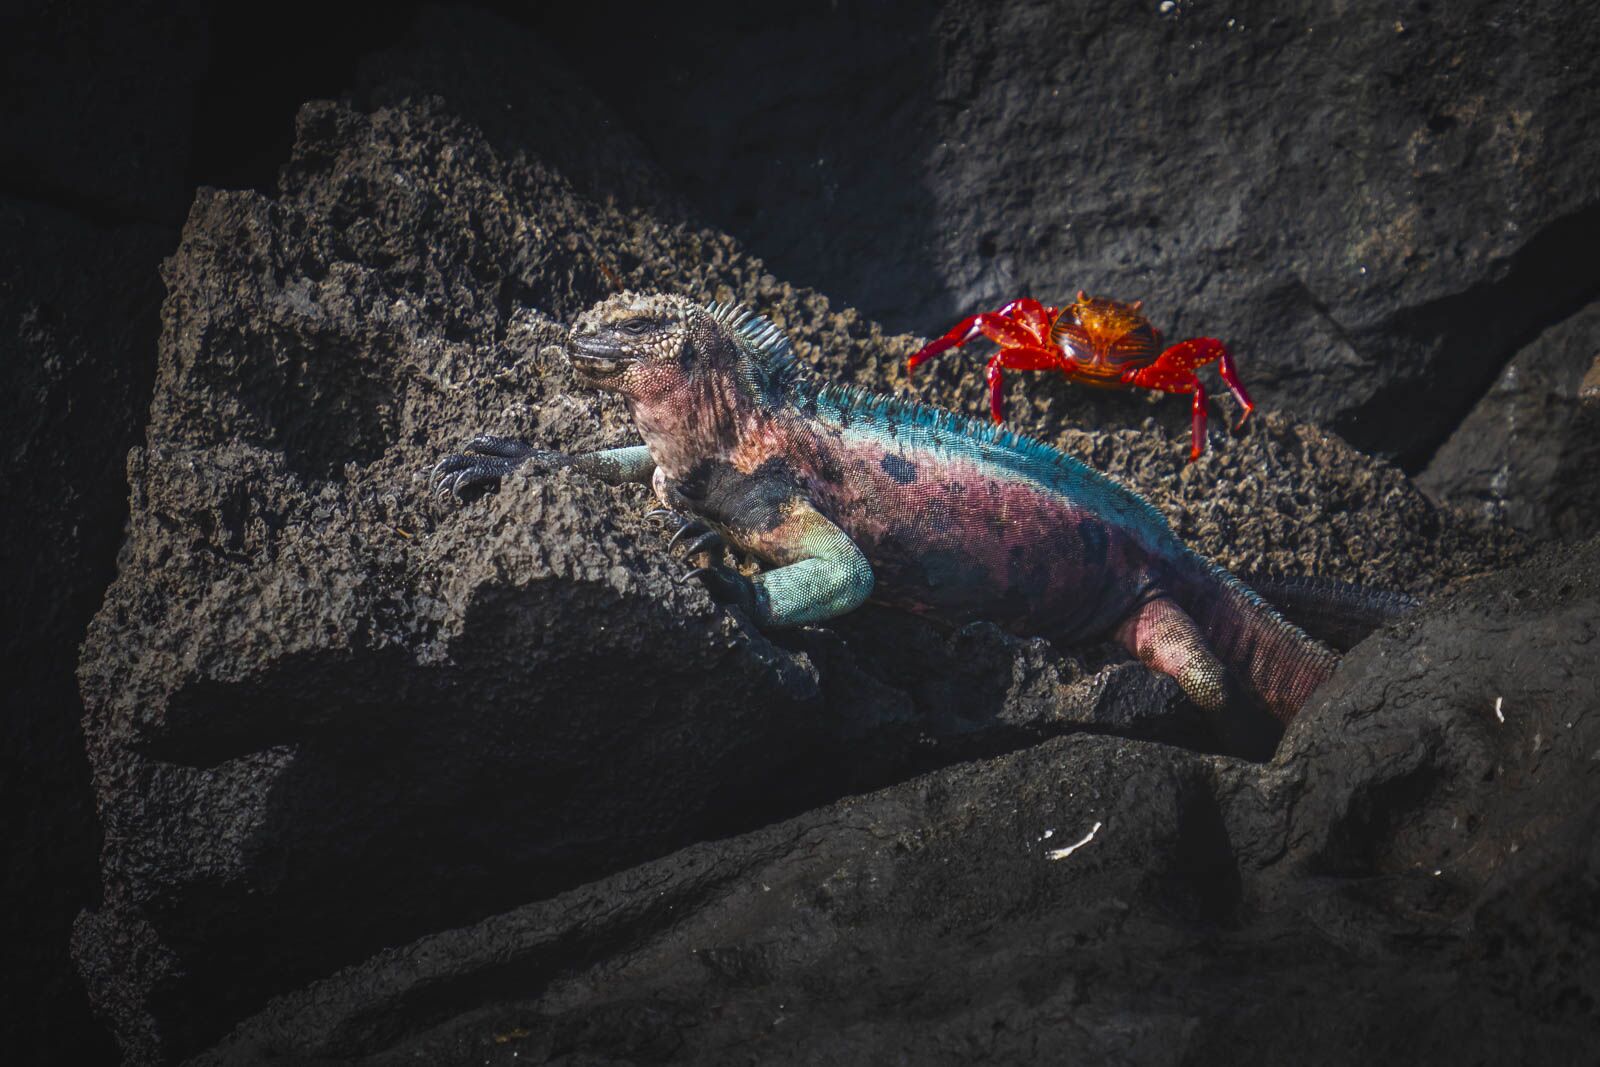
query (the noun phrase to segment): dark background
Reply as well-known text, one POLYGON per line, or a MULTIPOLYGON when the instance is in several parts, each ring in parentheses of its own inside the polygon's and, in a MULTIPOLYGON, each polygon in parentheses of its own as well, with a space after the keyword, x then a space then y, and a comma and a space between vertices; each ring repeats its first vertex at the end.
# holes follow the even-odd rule
MULTIPOLYGON (((780 278, 816 289, 899 332, 931 334, 961 314, 1023 292, 1062 295, 1082 286, 1146 300, 1175 336, 1214 331, 1252 354, 1248 380, 1265 403, 1319 422, 1468 502, 1503 507, 1474 471, 1439 465, 1450 438, 1519 352, 1600 296, 1596 17, 1572 3, 1219 4, 1182 0, 1172 5, 906 3, 618 5, 479 5, 540 39, 646 146, 692 216, 735 235, 780 278)), ((3 1046, 24 1062, 104 1062, 115 1049, 89 1012, 66 948, 72 918, 95 899, 98 840, 74 674, 81 636, 113 575, 127 509, 124 456, 140 439, 155 369, 162 258, 172 252, 197 187, 274 190, 300 105, 385 79, 448 82, 410 38, 419 5, 11 3, 0 18, 0 243, 1 438, 5 448, 0 566, 8 580, 3 653, 9 698, 0 768, 5 870, 3 1046)), ((1552 537, 1562 524, 1548 515, 1526 521, 1552 537)), ((537 117, 506 115, 505 137, 537 117)))

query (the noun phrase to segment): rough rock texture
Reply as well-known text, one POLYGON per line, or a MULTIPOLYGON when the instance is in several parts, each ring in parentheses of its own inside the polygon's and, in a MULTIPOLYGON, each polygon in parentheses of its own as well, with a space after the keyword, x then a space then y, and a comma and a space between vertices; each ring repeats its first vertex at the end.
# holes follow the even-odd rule
POLYGON ((161 285, 151 272, 172 238, 169 230, 141 223, 101 227, 53 207, 0 196, 0 234, 8 250, 0 271, 0 446, 5 454, 0 473, 0 571, 7 576, 0 656, 6 678, 7 712, 0 719, 0 811, 0 850, 6 857, 0 936, 6 946, 0 993, 12 1008, 0 1022, 0 1045, 45 1062, 65 1062, 106 1054, 106 1038, 93 1027, 64 944, 75 912, 93 901, 98 838, 79 723, 83 709, 73 680, 78 644, 110 581, 128 507, 122 457, 139 435, 142 402, 150 393, 149 347, 154 345, 161 285))
POLYGON ((1582 397, 1585 378, 1600 359, 1600 305, 1598 301, 1550 330, 1511 359, 1492 388, 1439 451, 1417 481, 1429 494, 1503 520, 1533 539, 1579 540, 1600 533, 1600 396, 1582 397))
MULTIPOLYGON (((1144 299, 1173 339, 1199 333, 1228 338, 1257 397, 1419 468, 1521 344, 1600 293, 1600 271, 1589 252, 1600 235, 1600 143, 1592 135, 1600 75, 1579 57, 1600 53, 1600 9, 1559 0, 1332 5, 1318 0, 1109 4, 1088 0, 899 2, 745 7, 689 20, 671 6, 627 16, 639 32, 610 39, 593 84, 622 110, 706 217, 758 248, 778 275, 822 289, 892 328, 932 334, 963 315, 1024 293, 1054 302, 1078 290, 1144 299)), ((618 11, 600 3, 592 11, 592 40, 618 11)))
POLYGON ((112 577, 129 505, 124 456, 141 435, 153 380, 162 288, 156 269, 173 247, 186 205, 192 89, 204 59, 204 32, 179 5, 138 1, 113 6, 70 1, 6 3, 0 17, 0 355, 0 567, 7 591, 0 609, 0 653, 7 705, 0 723, 0 852, 6 857, 0 925, 0 1046, 15 1063, 92 1063, 110 1060, 115 1046, 90 1013, 67 943, 73 917, 96 898, 98 836, 80 725, 82 706, 75 679, 78 645, 112 577))
MULTIPOLYGON (((78 968, 132 1063, 196 1055, 254 1014, 211 1058, 699 1060, 1294 1060, 1582 1060, 1595 1040, 1594 545, 1462 588, 1525 554, 1510 534, 1428 500, 1402 476, 1298 415, 1418 466, 1523 346, 1520 366, 1579 355, 1594 296, 1596 15, 1582 4, 1412 3, 1375 15, 1343 5, 845 4, 647 12, 603 1, 519 11, 524 29, 472 10, 123 5, 30 2, 0 18, 10 76, 0 88, 0 312, 7 607, 6 972, 0 1042, 19 1061, 108 1059, 61 959, 71 911, 78 968), (570 475, 521 477, 459 512, 425 502, 421 470, 480 429, 577 449, 630 439, 618 406, 577 388, 556 349, 565 319, 620 284, 747 300, 789 327, 803 356, 837 379, 898 388, 919 332, 1015 291, 1142 294, 1168 333, 1215 332, 1234 341, 1263 411, 1186 467, 1187 405, 1015 375, 1012 419, 1138 485, 1195 544, 1242 573, 1318 573, 1435 594, 1432 614, 1359 647, 1265 768, 1202 754, 1209 739, 1175 688, 1107 647, 1059 649, 977 625, 949 635, 881 610, 766 639, 683 583, 638 490, 611 490, 570 475), (74 718, 81 705, 105 839, 93 888, 95 840, 74 718), (69 681, 83 629, 108 580, 126 516, 121 568, 82 649, 80 704, 69 681), (129 456, 150 393, 159 324, 161 369, 143 446, 129 456), (191 191, 195 175, 257 192, 191 191)), ((1502 461, 1532 472, 1507 501, 1569 538, 1587 529, 1578 464, 1545 478, 1521 430, 1502 461)), ((920 397, 979 412, 979 357, 965 353, 909 382, 920 397)), ((1514 422, 1494 389, 1482 402, 1497 441, 1514 422)), ((1490 469, 1473 448, 1450 447, 1465 473, 1490 469)))
MULTIPOLYGON (((770 641, 711 604, 645 521, 643 489, 612 490, 570 474, 521 477, 464 510, 430 502, 423 472, 442 452, 479 430, 522 435, 567 450, 629 441, 620 406, 577 387, 558 350, 562 322, 619 283, 744 299, 775 316, 829 376, 884 382, 917 343, 774 279, 729 238, 679 221, 631 139, 583 97, 546 99, 553 128, 591 131, 556 141, 564 166, 591 177, 615 169, 619 195, 595 200, 526 146, 487 136, 478 96, 463 101, 397 100, 366 113, 336 102, 306 105, 277 195, 202 190, 167 268, 159 369, 146 444, 128 457, 133 510, 119 574, 83 648, 85 726, 104 832, 103 903, 78 921, 74 949, 94 1000, 134 1062, 165 1060, 201 1050, 273 996, 392 945, 561 892, 700 841, 743 831, 950 763, 1084 730, 1201 745, 1205 737, 1175 688, 1107 649, 1059 650, 975 625, 949 636, 883 611, 770 641)), ((1518 551, 1503 535, 1433 506, 1394 470, 1315 430, 1266 414, 1200 464, 1184 468, 1182 431, 1071 432, 1049 399, 1018 398, 1018 418, 1119 472, 1161 502, 1191 541, 1241 570, 1310 571, 1422 589, 1497 565, 1518 551)), ((1184 794, 1205 761, 1135 744, 1117 759, 1173 767, 1184 794)), ((974 402, 955 369, 922 385, 939 400, 974 402)), ((1170 800, 1171 827, 1144 829, 1186 856, 1179 799, 1170 800)), ((538 51, 525 58, 545 81, 560 68, 538 51)))
POLYGON ((725 842, 697 846, 562 895, 395 949, 275 1002, 197 1064, 323 1059, 362 1063, 689 1062, 1139 1063, 1571 1062, 1588 1058, 1600 1028, 1600 838, 1600 718, 1592 713, 1600 676, 1600 540, 1489 579, 1359 648, 1291 728, 1277 759, 1264 767, 1105 737, 1076 736, 936 773, 725 842))

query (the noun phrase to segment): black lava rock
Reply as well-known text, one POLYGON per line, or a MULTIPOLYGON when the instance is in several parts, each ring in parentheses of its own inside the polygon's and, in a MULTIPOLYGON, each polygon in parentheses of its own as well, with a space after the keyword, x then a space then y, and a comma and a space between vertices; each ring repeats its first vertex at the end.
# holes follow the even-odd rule
MULTIPOLYGON (((129 457, 133 512, 121 569, 86 640, 81 670, 88 742, 104 830, 103 903, 79 920, 74 947, 93 999, 134 1061, 158 1061, 198 1051, 270 998, 394 944, 559 893, 703 840, 746 830, 938 767, 1085 730, 1196 743, 1197 719, 1172 686, 1106 650, 1057 650, 979 626, 949 636, 879 611, 773 642, 712 605, 645 522, 643 489, 612 490, 572 475, 515 477, 501 492, 460 510, 431 500, 424 475, 434 459, 477 431, 513 433, 567 450, 626 442, 630 433, 618 403, 578 389, 559 352, 561 323, 620 283, 744 299, 774 315, 830 377, 864 376, 915 348, 815 295, 778 283, 725 236, 631 206, 588 198, 526 148, 509 155, 446 99, 425 97, 361 112, 341 103, 307 104, 278 194, 202 191, 167 270, 159 371, 146 444, 129 457)), ((1271 417, 1180 475, 1181 444, 1162 434, 1069 432, 1042 412, 1041 430, 1122 472, 1170 507, 1180 528, 1229 563, 1430 585, 1495 563, 1516 549, 1500 535, 1433 507, 1395 472, 1322 433, 1271 417), (1335 522, 1304 522, 1332 508, 1337 500, 1367 539, 1335 522)), ((602 108, 551 98, 552 122, 605 130, 602 108)), ((596 159, 639 150, 622 134, 588 142, 596 159)))
POLYGON ((1600 395, 1584 395, 1584 383, 1600 359, 1600 305, 1600 301, 1556 325, 1519 353, 1504 368, 1496 382, 1436 454, 1417 482, 1432 495, 1505 522, 1532 539, 1582 540, 1600 533, 1600 395))
POLYGON ((129 1063, 301 1061, 1078 1061, 1582 1060, 1596 1039, 1595 610, 1592 486, 1595 139, 1600 13, 1568 3, 1337 5, 945 3, 496 6, 131 4, 105 14, 73 0, 0 16, 8 65, 0 143, 0 310, 6 618, 6 970, 0 1044, 23 1061, 109 1060, 77 979, 129 1063), (1188 405, 1176 398, 1092 392, 1047 374, 1009 376, 1010 419, 1137 487, 1198 547, 1240 574, 1321 574, 1429 595, 1426 614, 1358 645, 1264 765, 1218 755, 1195 707, 1115 647, 1058 648, 977 624, 950 634, 880 609, 791 633, 761 635, 684 582, 642 491, 530 473, 459 509, 430 499, 423 472, 470 435, 487 430, 572 450, 632 440, 621 406, 578 387, 559 352, 565 321, 620 286, 742 300, 775 318, 823 375, 978 413, 985 407, 976 347, 906 378, 904 358, 961 314, 1017 294, 1142 296, 1167 335, 1227 338, 1262 409, 1235 433, 1224 401, 1203 460, 1186 465, 1188 405))
POLYGON ((290 1059, 385 1064, 426 1062, 964 1062, 1305 1063, 1583 1060, 1600 1028, 1600 848, 1596 844, 1599 668, 1590 648, 1600 631, 1600 540, 1481 582, 1415 620, 1363 643, 1294 723, 1276 760, 1262 767, 1124 739, 1078 735, 930 775, 725 842, 692 847, 572 892, 393 950, 277 1001, 196 1064, 246 1064, 290 1059))

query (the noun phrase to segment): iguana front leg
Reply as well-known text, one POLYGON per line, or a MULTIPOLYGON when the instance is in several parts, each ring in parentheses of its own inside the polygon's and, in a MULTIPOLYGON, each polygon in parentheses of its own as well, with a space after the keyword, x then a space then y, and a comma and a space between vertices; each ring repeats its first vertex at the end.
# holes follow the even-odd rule
POLYGON ((466 443, 463 452, 446 456, 431 470, 431 484, 438 495, 452 494, 459 499, 463 491, 475 486, 493 484, 521 466, 531 463, 544 469, 568 467, 615 485, 631 482, 650 483, 655 470, 655 463, 646 446, 640 445, 571 455, 543 449, 509 438, 481 435, 466 443))
MULTIPOLYGON (((776 502, 742 478, 742 492, 715 494, 722 508, 691 507, 738 531, 737 540, 759 557, 783 564, 752 579, 722 565, 692 571, 690 576, 700 578, 719 601, 739 604, 759 627, 778 628, 825 620, 852 611, 868 598, 875 583, 869 560, 844 532, 799 495, 776 502)), ((431 480, 436 493, 459 495, 472 486, 494 483, 526 463, 552 469, 566 466, 612 484, 635 482, 650 484, 660 481, 655 463, 645 445, 597 451, 570 456, 506 438, 479 436, 435 466, 431 480)), ((689 504, 688 498, 677 498, 673 505, 689 504)))
POLYGON ((767 508, 766 523, 736 531, 736 539, 758 556, 784 564, 750 579, 726 567, 703 568, 695 572, 718 599, 738 604, 760 628, 780 628, 827 620, 856 609, 871 595, 875 580, 871 565, 858 546, 845 533, 804 498, 794 497, 767 508))

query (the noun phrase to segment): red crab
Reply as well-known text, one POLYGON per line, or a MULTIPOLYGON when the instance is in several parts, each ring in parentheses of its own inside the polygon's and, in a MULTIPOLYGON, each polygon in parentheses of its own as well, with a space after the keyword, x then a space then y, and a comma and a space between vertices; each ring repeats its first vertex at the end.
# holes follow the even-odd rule
POLYGON ((1028 298, 1014 300, 995 311, 980 313, 962 320, 950 332, 926 345, 909 359, 907 371, 951 348, 960 347, 981 334, 1001 344, 1001 350, 987 362, 986 376, 990 389, 990 411, 996 423, 1002 421, 1002 370, 1058 370, 1074 381, 1101 388, 1143 388, 1178 394, 1193 393, 1191 462, 1203 452, 1207 417, 1205 390, 1193 370, 1218 359, 1222 379, 1243 409, 1239 426, 1255 407, 1238 378, 1229 349, 1217 338, 1190 338, 1162 350, 1162 337, 1141 311, 1142 300, 1125 303, 1103 298, 1092 298, 1080 289, 1074 302, 1059 309, 1028 298))

